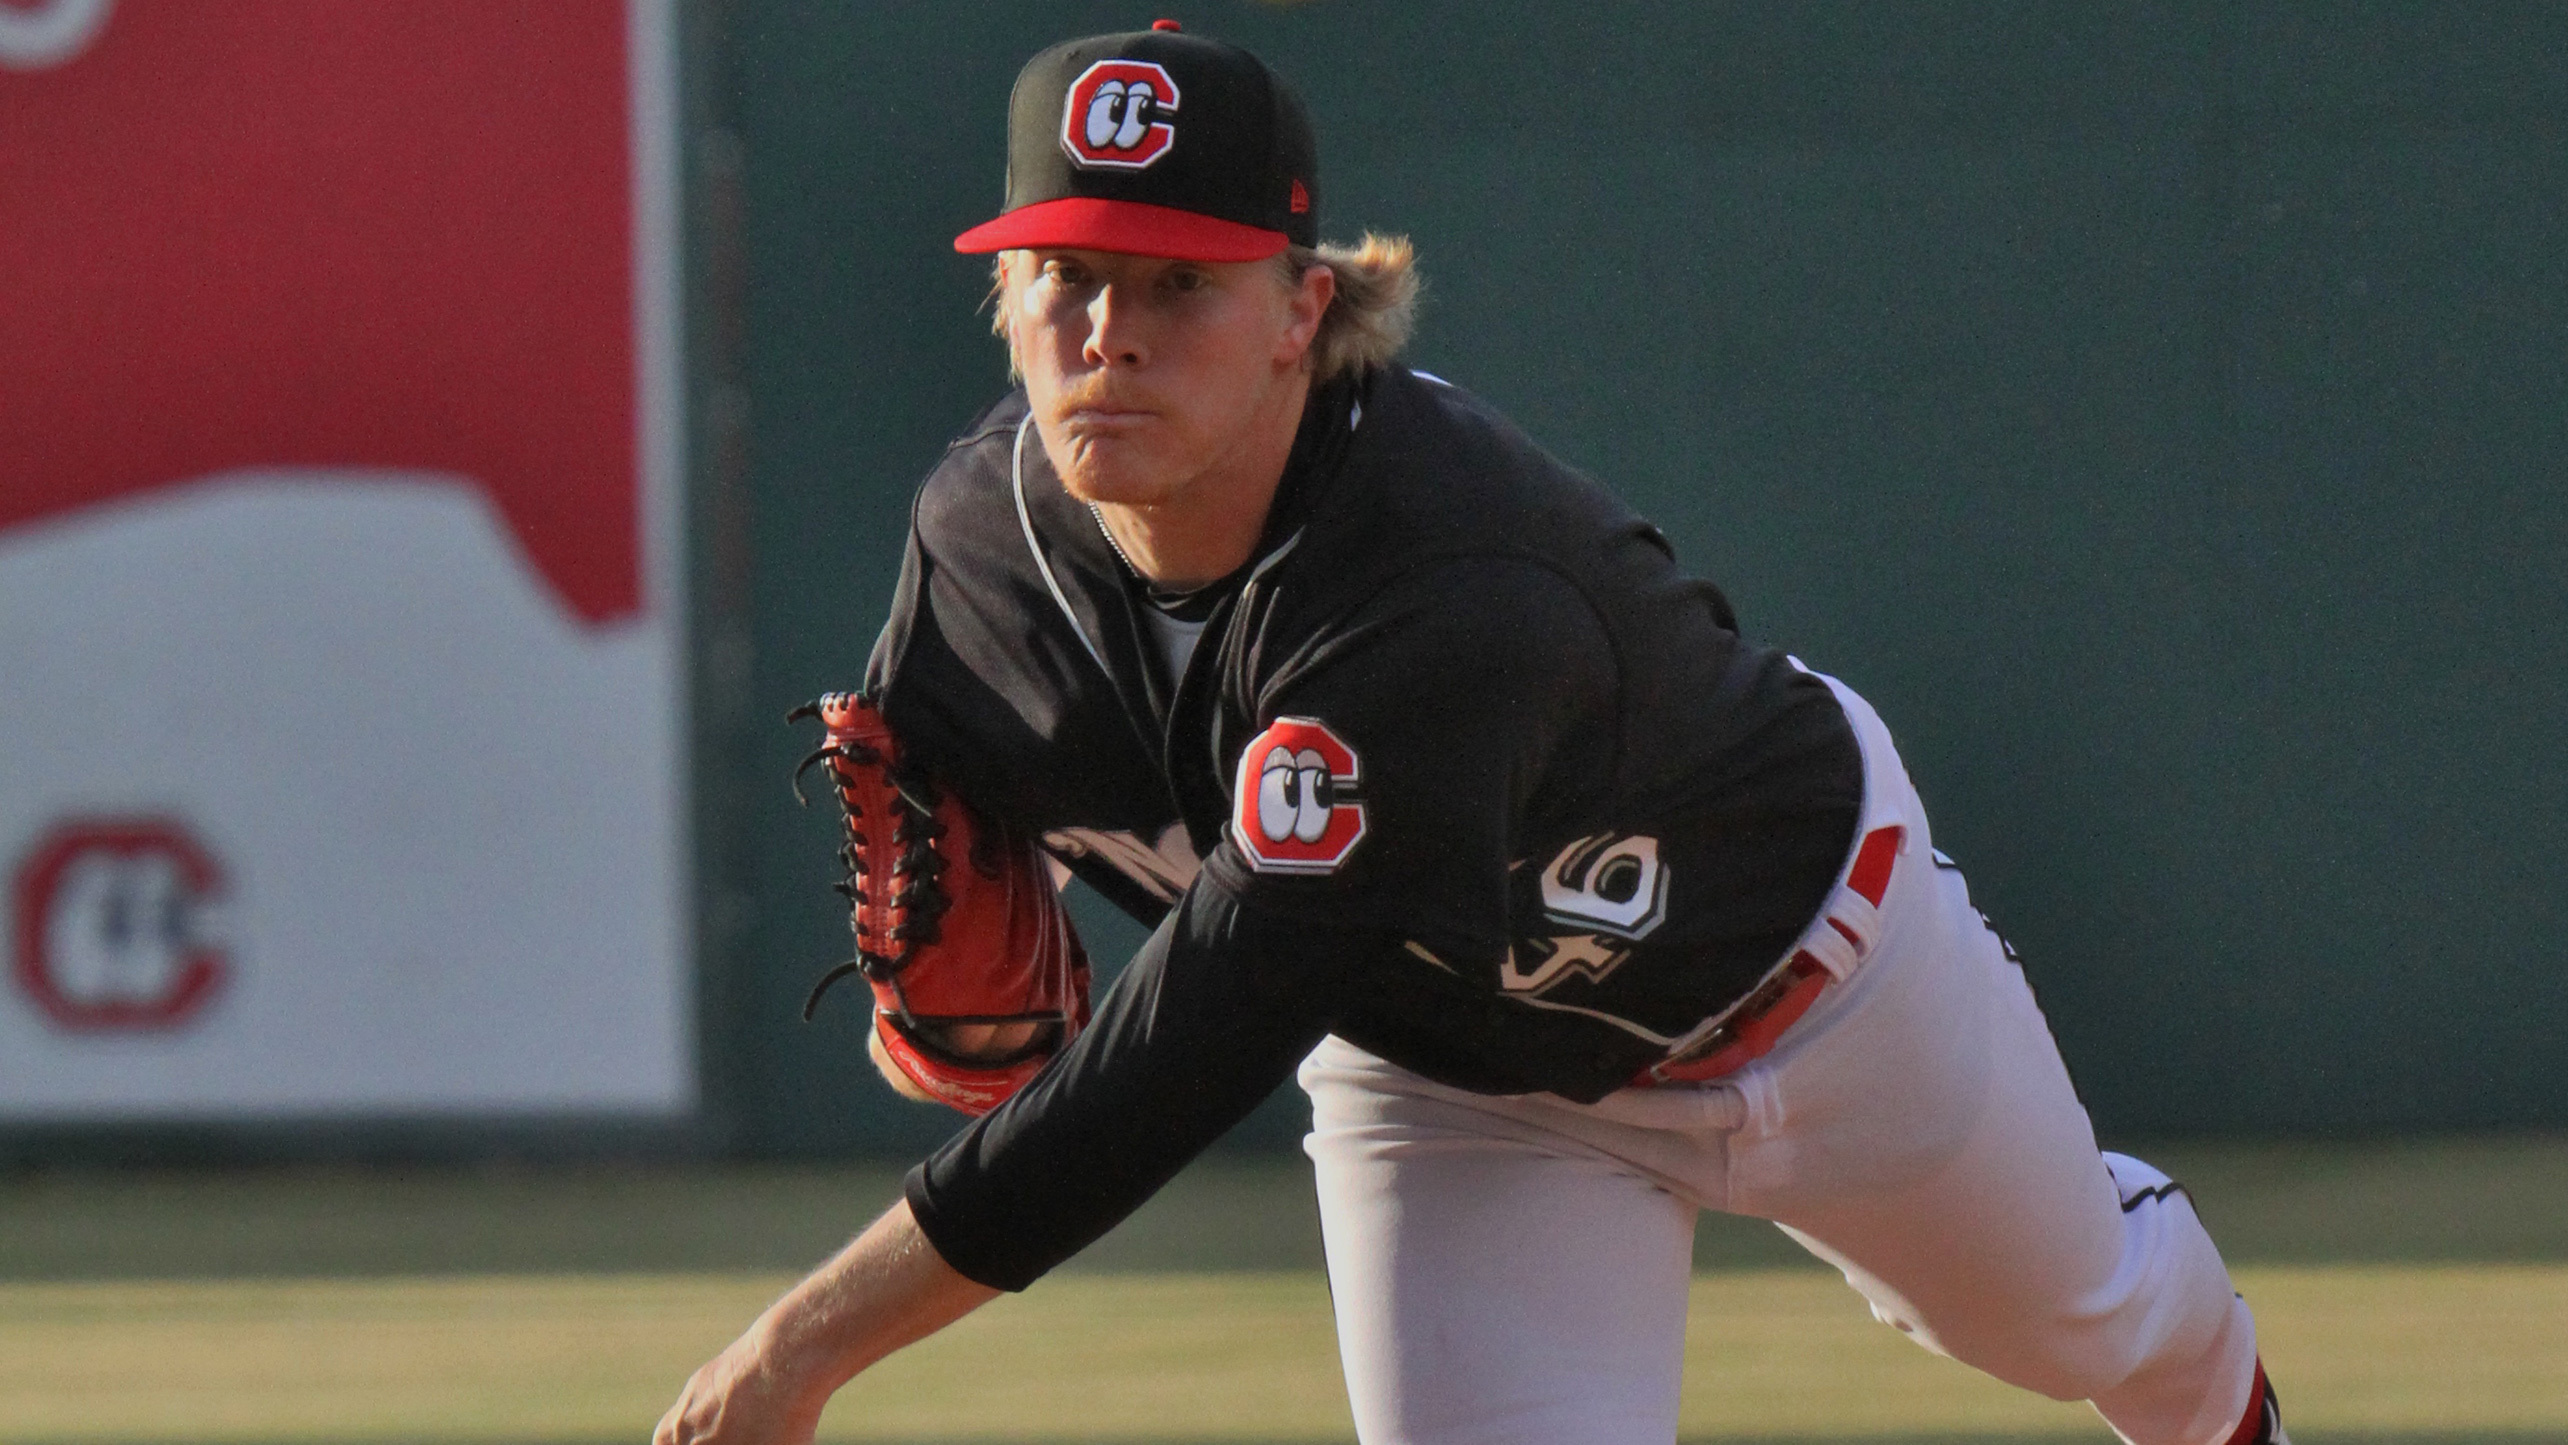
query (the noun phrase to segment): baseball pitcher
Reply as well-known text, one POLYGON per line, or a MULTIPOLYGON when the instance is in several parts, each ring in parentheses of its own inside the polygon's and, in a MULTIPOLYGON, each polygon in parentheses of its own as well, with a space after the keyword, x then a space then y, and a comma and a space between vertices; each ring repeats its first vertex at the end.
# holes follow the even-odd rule
POLYGON ((1462 389, 1398 363, 1418 283, 1406 243, 1320 244, 1323 185, 1302 103, 1253 55, 1160 25, 1053 46, 1025 67, 1010 104, 1006 210, 954 244, 996 257, 997 329, 1023 385, 970 423, 920 489, 894 609, 858 691, 821 700, 819 764, 845 809, 849 889, 877 1062, 897 1086, 975 1116, 906 1179, 905 1198, 695 1375, 660 1426, 660 1443, 805 1440, 831 1392, 869 1364, 1005 1290, 1023 1290, 1112 1227, 1289 1076, 1306 1090, 1332 1291, 1355 1422, 1368 1445, 1667 1445, 1674 1440, 1693 1217, 1706 1208, 1775 1220, 1920 1344, 2046 1396, 2090 1400, 2113 1431, 2139 1445, 2243 1445, 2284 1440, 2248 1313, 2184 1192, 2147 1164, 2100 1151, 2023 974, 1942 853, 1882 719, 1844 684, 1744 639, 1729 601, 1682 570, 1659 531, 1462 389), (1045 874, 1071 870, 1156 930, 1091 1013, 1085 962, 1045 874))

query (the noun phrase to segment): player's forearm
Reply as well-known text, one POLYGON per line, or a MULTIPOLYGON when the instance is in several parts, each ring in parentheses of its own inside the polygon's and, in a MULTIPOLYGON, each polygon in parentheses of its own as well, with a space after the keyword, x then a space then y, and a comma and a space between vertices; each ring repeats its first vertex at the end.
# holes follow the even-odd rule
POLYGON ((831 1393, 871 1363, 953 1321, 997 1293, 954 1272, 919 1231, 905 1202, 893 1206, 840 1254, 786 1294, 725 1350, 695 1373, 655 1431, 654 1445, 795 1445, 809 1441, 831 1393))
POLYGON ((836 1256, 773 1304, 751 1330, 777 1367, 834 1389, 891 1352, 937 1331, 1000 1293, 954 1272, 919 1229, 905 1200, 897 1203, 836 1256))

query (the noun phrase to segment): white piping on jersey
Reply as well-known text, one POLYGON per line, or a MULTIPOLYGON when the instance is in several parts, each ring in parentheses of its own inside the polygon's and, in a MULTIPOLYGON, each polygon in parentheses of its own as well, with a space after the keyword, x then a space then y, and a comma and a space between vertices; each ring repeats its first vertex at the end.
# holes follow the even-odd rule
MULTIPOLYGON (((1011 482, 1015 509, 1031 556, 1053 600, 1100 671, 1112 676, 1099 648, 1087 632, 1059 584, 1041 546, 1031 518, 1025 491, 1023 465, 1026 437, 1033 420, 1030 412, 1017 426, 1012 447, 1011 482)), ((1307 529, 1299 529, 1258 562, 1243 586, 1251 586, 1299 545, 1307 529)), ((1097 518, 1101 531, 1120 556, 1121 550, 1105 527, 1101 516, 1097 518)))
POLYGON ((1261 579, 1263 575, 1293 550, 1303 538, 1306 529, 1298 529, 1253 568, 1243 586, 1252 585, 1261 579))
POLYGON ((1051 595, 1086 651, 1102 672, 1112 675, 1099 649, 1084 628, 1057 580, 1045 556, 1032 523, 1024 487, 1023 467, 1024 445, 1032 417, 1030 412, 1020 422, 1014 438, 1011 467, 1015 508, 1031 555, 1051 595))

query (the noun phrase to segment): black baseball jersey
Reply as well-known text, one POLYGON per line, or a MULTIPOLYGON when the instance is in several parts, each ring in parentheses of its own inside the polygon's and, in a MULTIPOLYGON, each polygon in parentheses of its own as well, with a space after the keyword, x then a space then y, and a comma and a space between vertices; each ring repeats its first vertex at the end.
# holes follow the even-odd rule
POLYGON ((1849 852, 1861 800, 1861 756, 1831 692, 1780 653, 1746 644, 1721 593, 1679 571, 1662 534, 1463 391, 1403 369, 1315 388, 1256 555, 1234 576, 1186 599, 1154 595, 1050 469, 1021 394, 986 412, 921 487, 895 611, 874 653, 867 683, 912 756, 982 808, 1041 835, 1077 872, 1157 930, 1077 1041, 1016 1098, 966 1129, 910 1176, 908 1196, 924 1230, 956 1269, 993 1286, 1019 1288, 1112 1226, 1278 1084, 1330 1032, 1430 1078, 1479 1092, 1602 1098, 1774 967, 1823 903, 1849 852))

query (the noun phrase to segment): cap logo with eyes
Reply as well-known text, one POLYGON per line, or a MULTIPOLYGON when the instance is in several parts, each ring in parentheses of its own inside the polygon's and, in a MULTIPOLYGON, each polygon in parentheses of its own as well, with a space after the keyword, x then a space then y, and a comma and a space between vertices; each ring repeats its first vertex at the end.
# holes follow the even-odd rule
POLYGON ((1068 89, 1062 124, 1062 144, 1075 166, 1139 171, 1162 159, 1175 144, 1176 133, 1173 118, 1179 106, 1179 87, 1166 69, 1154 62, 1109 58, 1087 68, 1068 89))
POLYGON ((1161 22, 1144 31, 1082 37, 1046 48, 1021 69, 1009 99, 1005 199, 1001 214, 956 236, 955 249, 974 255, 1022 249, 1081 249, 1218 263, 1240 263, 1270 258, 1291 245, 1317 246, 1324 195, 1310 117, 1288 85, 1249 51, 1161 22))

